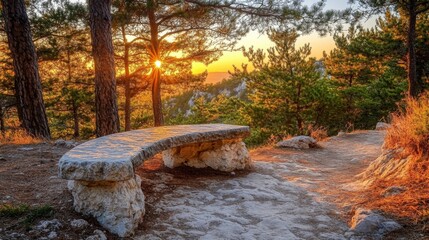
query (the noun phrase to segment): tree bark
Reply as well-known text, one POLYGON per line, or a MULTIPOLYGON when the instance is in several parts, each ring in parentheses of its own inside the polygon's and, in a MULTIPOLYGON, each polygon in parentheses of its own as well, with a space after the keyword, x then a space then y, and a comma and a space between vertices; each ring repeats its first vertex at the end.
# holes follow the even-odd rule
POLYGON ((32 39, 30 24, 25 7, 24 0, 1 0, 3 10, 3 14, 5 22, 5 30, 7 34, 9 47, 12 55, 15 75, 15 93, 17 101, 18 114, 22 127, 30 134, 34 136, 49 139, 50 135, 43 99, 42 88, 38 68, 37 57, 32 39))
MULTIPOLYGON (((161 74, 160 69, 154 68, 154 71, 152 75, 153 79, 152 80, 152 102, 154 118, 154 126, 160 126, 164 125, 163 113, 162 112, 161 86, 161 74)), ((151 38, 151 58, 152 56, 151 62, 155 63, 154 62, 159 59, 160 55, 159 50, 158 29, 158 25, 156 21, 155 12, 155 1, 151 0, 147 0, 148 12, 148 16, 150 28, 151 38)))
POLYGON ((116 91, 116 85, 114 63, 114 58, 111 27, 111 15, 110 11, 111 5, 111 0, 89 0, 90 25, 91 31, 92 47, 95 70, 95 86, 96 120, 96 133, 97 137, 119 132, 120 128, 117 104, 116 91))
POLYGON ((410 0, 409 5, 409 20, 407 45, 408 52, 407 52, 408 82, 409 83, 408 92, 409 97, 414 98, 418 97, 422 90, 421 82, 418 80, 416 68, 416 54, 415 50, 416 34, 416 29, 417 13, 416 4, 417 6, 416 0, 410 0))

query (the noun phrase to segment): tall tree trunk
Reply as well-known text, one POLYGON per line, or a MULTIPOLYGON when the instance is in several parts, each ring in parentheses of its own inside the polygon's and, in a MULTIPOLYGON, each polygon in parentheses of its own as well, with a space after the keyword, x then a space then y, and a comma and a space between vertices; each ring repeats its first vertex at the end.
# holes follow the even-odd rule
POLYGON ((153 75, 152 90, 153 111, 154 115, 154 125, 157 126, 162 126, 164 123, 163 115, 162 110, 161 91, 160 87, 161 83, 160 74, 161 76, 160 71, 159 69, 155 69, 155 71, 153 75))
POLYGON ((407 59, 408 73, 408 84, 409 82, 408 93, 409 97, 416 98, 421 93, 422 89, 420 82, 417 77, 416 64, 416 54, 415 49, 416 33, 416 29, 417 13, 416 4, 417 6, 416 0, 410 0, 409 5, 409 19, 407 47, 408 47, 407 59))
POLYGON ((111 0, 89 0, 90 26, 91 30, 92 48, 95 70, 95 92, 96 114, 96 134, 98 137, 114 133, 119 132, 120 128, 116 95, 116 86, 113 49, 111 26, 111 15, 110 11, 111 5, 111 0))
MULTIPOLYGON (((154 126, 160 126, 164 125, 164 122, 162 110, 161 89, 161 74, 159 69, 154 68, 152 84, 152 102, 154 118, 154 126)), ((159 59, 160 55, 159 51, 158 30, 158 25, 156 21, 155 12, 155 1, 151 0, 147 0, 148 12, 148 16, 150 28, 151 38, 151 51, 152 63, 159 59)))
POLYGON ((129 71, 129 45, 126 36, 125 26, 121 26, 122 35, 124 44, 124 54, 125 80, 125 103, 124 107, 125 117, 125 131, 127 131, 131 130, 131 97, 132 99, 131 92, 131 85, 130 80, 131 82, 129 71))
POLYGON ((15 92, 17 100, 18 115, 22 126, 27 132, 34 136, 49 139, 50 135, 43 99, 41 83, 38 68, 37 58, 32 38, 30 24, 25 7, 24 0, 1 0, 3 10, 3 14, 5 22, 5 29, 7 34, 9 47, 12 55, 15 75, 15 92))

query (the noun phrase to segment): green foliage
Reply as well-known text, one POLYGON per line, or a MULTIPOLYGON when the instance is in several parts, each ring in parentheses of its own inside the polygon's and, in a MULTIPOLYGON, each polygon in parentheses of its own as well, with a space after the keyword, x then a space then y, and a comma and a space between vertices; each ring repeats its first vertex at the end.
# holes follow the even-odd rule
MULTIPOLYGON (((347 35, 336 35, 334 39, 336 43, 336 48, 328 55, 325 54, 325 64, 327 69, 327 73, 332 76, 332 80, 337 87, 340 100, 336 118, 340 129, 345 130, 350 127, 360 129, 373 128, 377 122, 388 117, 389 113, 396 110, 396 103, 402 98, 402 94, 406 89, 406 71, 400 63, 402 61, 403 43, 394 39, 388 32, 376 29, 364 30, 357 28, 351 27, 347 35)), ((380 19, 378 25, 382 24, 380 19)))
POLYGON ((305 134, 306 130, 309 125, 317 126, 323 122, 329 122, 325 119, 336 104, 337 99, 335 90, 328 78, 323 78, 321 73, 317 68, 318 62, 314 59, 308 58, 311 52, 311 48, 308 44, 298 49, 295 48, 295 43, 298 36, 294 31, 271 31, 269 35, 270 39, 275 43, 275 47, 267 49, 267 54, 260 50, 249 49, 243 53, 255 67, 255 71, 248 73, 246 69, 242 72, 236 72, 247 79, 250 103, 247 107, 247 111, 251 119, 250 125, 257 129, 261 134, 282 137, 288 135, 305 134), (326 113, 322 113, 325 109, 326 113))
POLYGON ((9 218, 23 218, 22 222, 21 220, 21 224, 22 224, 27 228, 37 220, 37 219, 46 218, 52 217, 54 213, 54 209, 51 206, 47 205, 40 206, 36 207, 31 207, 25 204, 22 204, 17 206, 9 205, 0 205, 0 217, 9 218))
POLYGON ((92 62, 90 52, 90 41, 86 19, 86 6, 81 3, 75 3, 67 0, 57 1, 41 1, 42 7, 32 13, 32 20, 35 38, 39 39, 36 44, 40 61, 39 66, 40 73, 42 78, 45 92, 45 102, 46 106, 53 138, 82 138, 86 139, 92 136, 94 131, 93 122, 94 114, 93 99, 94 99, 92 62))

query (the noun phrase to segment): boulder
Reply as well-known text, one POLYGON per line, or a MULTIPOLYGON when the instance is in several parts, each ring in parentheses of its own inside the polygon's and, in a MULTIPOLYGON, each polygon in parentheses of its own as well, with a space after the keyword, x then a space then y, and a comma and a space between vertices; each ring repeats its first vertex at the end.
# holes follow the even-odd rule
POLYGON ((351 221, 351 229, 354 233, 368 235, 374 238, 380 238, 384 235, 391 232, 401 229, 402 227, 400 224, 391 219, 389 219, 381 215, 370 210, 360 208, 356 210, 354 215, 351 221))
POLYGON ((378 122, 376 125, 375 131, 376 130, 386 130, 391 127, 391 125, 387 123, 382 122, 378 122))
POLYGON ((307 136, 297 136, 280 142, 279 142, 275 145, 278 147, 286 148, 305 149, 318 147, 317 142, 314 138, 307 136))

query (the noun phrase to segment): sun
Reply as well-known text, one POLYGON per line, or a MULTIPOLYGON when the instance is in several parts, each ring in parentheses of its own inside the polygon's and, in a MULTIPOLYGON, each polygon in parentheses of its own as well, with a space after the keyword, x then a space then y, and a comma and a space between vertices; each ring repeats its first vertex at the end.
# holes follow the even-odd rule
POLYGON ((161 62, 160 60, 156 60, 154 63, 157 68, 160 68, 162 63, 161 62))

